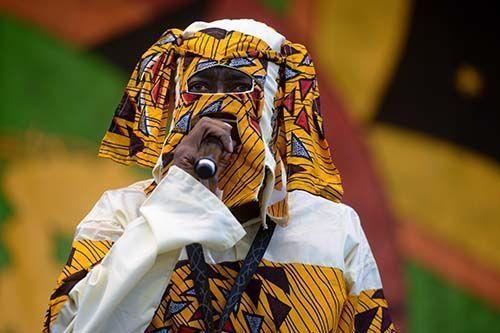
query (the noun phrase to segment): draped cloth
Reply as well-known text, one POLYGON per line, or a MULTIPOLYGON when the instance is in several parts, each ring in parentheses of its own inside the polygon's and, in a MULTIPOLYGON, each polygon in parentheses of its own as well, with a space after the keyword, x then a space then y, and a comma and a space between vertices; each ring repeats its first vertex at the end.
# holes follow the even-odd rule
POLYGON ((221 179, 228 196, 222 198, 227 207, 241 207, 259 201, 262 219, 268 214, 285 224, 287 220, 287 192, 294 190, 303 190, 332 201, 340 202, 343 192, 340 175, 332 160, 328 143, 324 135, 323 122, 320 107, 320 98, 315 68, 310 56, 303 45, 291 42, 272 29, 261 23, 250 20, 224 20, 211 23, 198 22, 193 24, 184 31, 173 29, 168 30, 142 55, 133 72, 108 130, 101 143, 99 155, 127 165, 136 164, 154 169, 157 182, 171 165, 175 147, 189 131, 194 115, 212 112, 223 112, 228 103, 187 93, 187 80, 193 73, 213 66, 222 65, 237 69, 251 76, 256 84, 253 98, 255 103, 244 110, 245 116, 239 116, 239 132, 244 134, 243 143, 249 147, 248 154, 239 154, 233 162, 233 178, 224 183, 224 174, 221 179), (244 163, 250 158, 261 161, 250 165, 244 163), (252 168, 258 170, 248 176, 252 168))

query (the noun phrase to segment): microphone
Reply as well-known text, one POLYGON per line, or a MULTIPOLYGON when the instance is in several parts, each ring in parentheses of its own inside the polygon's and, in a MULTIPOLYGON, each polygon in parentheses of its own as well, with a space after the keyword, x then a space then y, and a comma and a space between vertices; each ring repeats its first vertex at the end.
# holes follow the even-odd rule
MULTIPOLYGON (((201 155, 202 157, 197 160, 194 165, 195 172, 198 177, 203 180, 208 180, 212 178, 217 174, 217 170, 224 147, 221 141, 217 137, 209 135, 202 140, 200 147, 201 155)), ((238 129, 236 115, 223 112, 215 113, 207 116, 211 118, 220 120, 227 123, 232 126, 231 135, 232 140, 235 147, 241 144, 241 138, 238 129)))
POLYGON ((217 172, 218 166, 222 152, 224 148, 221 142, 217 137, 213 136, 207 136, 202 142, 200 147, 200 151, 202 152, 201 158, 196 161, 194 166, 195 172, 200 179, 206 180, 211 178, 215 176, 217 172))

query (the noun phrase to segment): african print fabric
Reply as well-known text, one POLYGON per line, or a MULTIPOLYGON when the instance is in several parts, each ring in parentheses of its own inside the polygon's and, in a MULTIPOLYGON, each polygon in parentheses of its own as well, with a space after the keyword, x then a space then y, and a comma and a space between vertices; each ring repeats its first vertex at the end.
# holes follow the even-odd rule
MULTIPOLYGON (((351 332, 393 332, 394 328, 389 313, 382 289, 363 291, 361 295, 348 297, 342 272, 337 269, 311 265, 297 264, 278 264, 264 260, 260 264, 256 274, 252 279, 240 302, 224 328, 224 332, 351 332)), ((198 301, 190 266, 187 260, 178 262, 168 286, 146 332, 202 332, 204 328, 203 315, 198 301)), ((55 319, 58 312, 68 297, 69 289, 87 275, 88 270, 102 259, 112 244, 109 242, 81 241, 75 243, 69 259, 51 297, 50 307, 45 320, 45 332, 55 319)), ((224 262, 219 264, 209 266, 209 278, 212 303, 217 313, 215 317, 216 322, 226 300, 227 295, 241 266, 241 262, 224 262)))
MULTIPOLYGON (((173 151, 184 135, 188 134, 193 119, 216 114, 225 114, 234 116, 237 120, 237 125, 240 136, 241 144, 235 147, 233 162, 227 166, 219 177, 219 187, 224 193, 222 201, 229 207, 242 206, 256 200, 264 177, 265 148, 260 129, 259 122, 262 113, 263 95, 263 87, 256 83, 251 91, 242 93, 219 93, 209 94, 192 93, 188 91, 187 82, 190 77, 197 72, 221 64, 210 60, 191 56, 183 58, 181 62, 180 89, 181 99, 174 109, 173 120, 173 125, 162 150, 162 174, 167 171, 173 157, 173 151)), ((265 77, 265 68, 258 59, 236 58, 222 64, 228 67, 237 69, 247 73, 253 78, 263 76, 265 77)))

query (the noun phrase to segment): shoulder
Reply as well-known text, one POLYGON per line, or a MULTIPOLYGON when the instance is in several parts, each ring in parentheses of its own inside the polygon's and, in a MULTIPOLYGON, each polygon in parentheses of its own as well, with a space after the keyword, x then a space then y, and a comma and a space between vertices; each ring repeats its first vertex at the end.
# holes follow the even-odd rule
POLYGON ((328 227, 344 228, 355 232, 360 226, 360 220, 358 215, 354 208, 346 204, 331 201, 319 196, 314 195, 302 190, 297 190, 289 193, 289 202, 290 224, 307 224, 316 226, 318 231, 328 227))
POLYGON ((300 190, 296 190, 289 193, 289 224, 285 227, 276 229, 271 246, 273 259, 319 265, 337 267, 343 269, 346 254, 361 243, 360 230, 360 223, 358 215, 354 209, 346 204, 333 202, 300 190), (295 250, 300 247, 300 251, 295 250))
POLYGON ((139 216, 139 208, 146 198, 145 189, 152 183, 152 178, 134 183, 126 187, 115 189, 106 190, 87 215, 82 220, 77 227, 75 239, 110 240, 114 241, 122 234, 126 225, 139 216))
POLYGON ((359 216, 354 208, 346 204, 331 201, 304 191, 299 191, 291 192, 290 213, 290 225, 296 224, 297 228, 302 228, 305 233, 315 233, 315 238, 328 242, 335 239, 343 245, 343 254, 349 253, 359 245, 365 241, 365 237, 359 216))

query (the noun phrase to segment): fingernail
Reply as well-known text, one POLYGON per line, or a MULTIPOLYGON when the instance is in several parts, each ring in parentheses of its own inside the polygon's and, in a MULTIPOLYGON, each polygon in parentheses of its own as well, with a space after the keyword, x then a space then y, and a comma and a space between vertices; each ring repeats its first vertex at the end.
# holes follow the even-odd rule
POLYGON ((224 124, 228 126, 228 127, 232 129, 232 125, 229 124, 224 122, 224 124))

